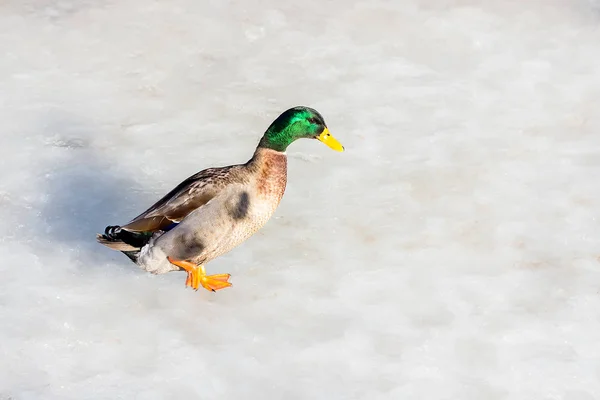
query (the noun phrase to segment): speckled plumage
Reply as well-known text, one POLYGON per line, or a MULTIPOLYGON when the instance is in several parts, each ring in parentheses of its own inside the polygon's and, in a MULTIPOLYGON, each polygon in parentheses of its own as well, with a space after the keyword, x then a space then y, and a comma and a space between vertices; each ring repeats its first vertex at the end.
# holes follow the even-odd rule
POLYGON ((216 186, 220 189, 207 203, 191 212, 175 229, 152 238, 150 242, 141 251, 137 261, 138 265, 149 272, 162 273, 179 269, 165 259, 167 255, 175 259, 188 260, 200 266, 229 251, 247 239, 262 227, 269 219, 277 207, 283 195, 287 179, 287 156, 283 153, 276 152, 272 150, 259 148, 251 161, 247 164, 231 167, 217 180, 212 176, 205 179, 204 185, 195 185, 205 188, 196 192, 198 196, 202 196, 216 186))

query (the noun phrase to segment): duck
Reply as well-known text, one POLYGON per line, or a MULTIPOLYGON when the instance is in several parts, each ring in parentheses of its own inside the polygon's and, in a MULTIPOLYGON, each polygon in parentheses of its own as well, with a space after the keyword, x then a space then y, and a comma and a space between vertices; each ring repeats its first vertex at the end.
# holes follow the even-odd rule
POLYGON ((174 271, 187 271, 185 286, 197 290, 200 286, 212 292, 232 286, 229 273, 208 275, 204 265, 235 248, 254 234, 267 223, 279 205, 287 185, 287 147, 298 139, 316 139, 335 151, 342 152, 344 148, 339 141, 332 136, 321 114, 314 109, 306 106, 297 106, 284 111, 269 126, 260 140, 251 158, 246 163, 204 169, 186 179, 145 211, 124 225, 111 225, 106 227, 103 234, 96 234, 97 242, 113 250, 120 251, 143 270, 153 274, 162 274, 174 271))

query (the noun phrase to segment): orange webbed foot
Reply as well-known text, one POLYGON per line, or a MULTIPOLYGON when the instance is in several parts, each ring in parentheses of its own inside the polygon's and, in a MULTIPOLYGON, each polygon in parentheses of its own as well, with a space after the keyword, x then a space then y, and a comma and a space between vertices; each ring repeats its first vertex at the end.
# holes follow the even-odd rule
POLYGON ((215 291, 226 288, 233 285, 228 281, 230 277, 230 274, 216 274, 214 275, 206 276, 202 277, 200 282, 203 287, 208 290, 215 291))
POLYGON ((175 260, 168 256, 167 258, 169 262, 181 268, 187 272, 186 285, 196 290, 201 286, 208 290, 215 292, 215 291, 232 286, 233 285, 229 282, 230 274, 218 274, 207 276, 203 265, 197 265, 188 261, 182 260, 175 260))

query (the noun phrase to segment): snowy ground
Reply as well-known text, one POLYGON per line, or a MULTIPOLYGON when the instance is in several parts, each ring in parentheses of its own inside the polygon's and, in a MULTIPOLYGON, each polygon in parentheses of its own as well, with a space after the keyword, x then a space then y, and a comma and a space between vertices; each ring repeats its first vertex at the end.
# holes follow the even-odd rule
POLYGON ((346 0, 291 2, 274 1, 7 0, 0 5, 0 399, 459 399, 588 400, 600 395, 600 191, 600 0, 446 0, 350 2, 346 0), (346 153, 334 153, 316 141, 300 141, 289 147, 289 187, 275 216, 261 232, 232 252, 208 265, 209 273, 231 272, 234 287, 215 294, 184 289, 184 272, 155 277, 138 270, 126 257, 95 244, 94 233, 135 216, 181 180, 205 167, 246 161, 268 124, 283 110, 300 103, 320 109, 333 133, 346 147, 346 153))

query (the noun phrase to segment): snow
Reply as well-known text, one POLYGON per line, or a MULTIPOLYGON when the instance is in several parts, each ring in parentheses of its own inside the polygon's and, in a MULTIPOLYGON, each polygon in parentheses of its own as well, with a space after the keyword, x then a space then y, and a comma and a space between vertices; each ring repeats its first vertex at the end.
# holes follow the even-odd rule
POLYGON ((240 2, 123 0, 7 0, 0 6, 0 276, 0 399, 162 399, 169 398, 238 399, 594 399, 600 392, 599 197, 600 167, 600 2, 588 0, 500 1, 468 0, 279 2, 270 0, 240 2), (289 148, 289 184, 281 205, 267 226, 239 248, 207 265, 210 273, 231 272, 233 287, 217 293, 184 289, 184 272, 153 276, 137 269, 125 256, 95 244, 95 233, 134 217, 183 179, 203 168, 247 161, 266 126, 281 112, 297 104, 317 108, 347 152, 337 154, 316 141, 299 141, 289 148))

